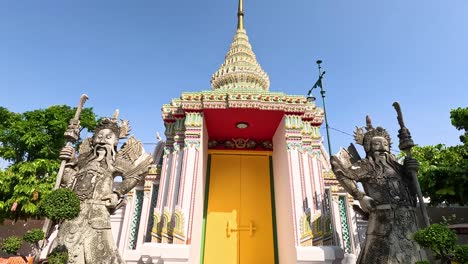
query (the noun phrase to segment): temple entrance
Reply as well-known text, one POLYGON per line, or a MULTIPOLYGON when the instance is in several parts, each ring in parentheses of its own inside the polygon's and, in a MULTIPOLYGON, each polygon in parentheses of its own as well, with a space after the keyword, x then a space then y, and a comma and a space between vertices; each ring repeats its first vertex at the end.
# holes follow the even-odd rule
POLYGON ((272 204, 270 180, 270 168, 269 153, 246 153, 238 154, 232 153, 212 153, 209 177, 208 196, 208 205, 206 217, 206 225, 204 255, 204 264, 221 263, 240 264, 259 263, 275 263, 272 216, 272 204))

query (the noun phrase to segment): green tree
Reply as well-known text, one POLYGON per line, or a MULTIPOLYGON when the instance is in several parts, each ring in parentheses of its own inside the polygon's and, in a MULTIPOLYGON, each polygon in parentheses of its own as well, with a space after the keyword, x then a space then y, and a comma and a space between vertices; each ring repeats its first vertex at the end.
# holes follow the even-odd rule
POLYGON ((412 151, 413 156, 420 162, 421 166, 419 173, 419 180, 424 197, 430 197, 432 205, 442 203, 463 205, 468 203, 468 108, 458 108, 451 111, 451 123, 459 130, 464 130, 464 134, 459 137, 463 144, 448 147, 442 144, 432 146, 414 147, 412 151))
POLYGON ((465 130, 464 134, 460 136, 460 140, 464 145, 468 145, 468 107, 466 108, 458 108, 451 111, 451 123, 459 130, 465 130))
POLYGON ((45 236, 44 232, 40 229, 32 229, 28 231, 27 231, 23 237, 23 240, 28 243, 29 243, 32 249, 32 254, 37 262, 39 260, 41 249, 39 243, 39 241, 44 240, 45 236))
POLYGON ((455 248, 454 255, 455 261, 461 264, 468 264, 468 245, 457 245, 455 248))
POLYGON ((456 246, 457 241, 457 237, 454 231, 450 230, 447 225, 441 224, 433 224, 428 227, 417 231, 414 235, 414 240, 420 245, 425 248, 430 248, 434 253, 436 258, 441 260, 445 263, 450 263, 450 258, 456 246))
POLYGON ((76 193, 71 190, 67 188, 60 188, 53 191, 44 198, 40 205, 40 209, 43 214, 51 220, 60 222, 66 220, 70 220, 78 216, 80 209, 80 201, 76 193))
POLYGON ((17 236, 10 236, 3 240, 2 244, 1 242, 0 250, 5 252, 9 254, 17 254, 17 251, 21 248, 22 244, 22 238, 17 236))
MULTIPOLYGON (((47 108, 19 113, 14 113, 3 107, 0 107, 0 158, 12 164, 4 170, 0 169, 0 221, 6 218, 23 218, 39 215, 38 205, 41 199, 52 190, 60 163, 58 156, 61 149, 66 143, 63 135, 68 125, 69 120, 74 117, 76 109, 63 105, 58 105, 47 108)), ((93 131, 96 125, 97 119, 91 108, 84 108, 81 114, 80 120, 81 126, 89 131, 93 131)))
POLYGON ((69 256, 68 255, 68 251, 66 247, 62 245, 60 245, 53 249, 53 251, 48 255, 47 262, 47 263, 52 264, 66 264, 68 261, 69 256))

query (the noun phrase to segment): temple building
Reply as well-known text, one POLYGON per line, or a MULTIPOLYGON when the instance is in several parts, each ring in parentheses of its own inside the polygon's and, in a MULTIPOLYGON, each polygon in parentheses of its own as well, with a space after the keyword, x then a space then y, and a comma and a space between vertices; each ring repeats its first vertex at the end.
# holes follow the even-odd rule
POLYGON ((127 205, 112 217, 113 234, 123 257, 128 263, 283 263, 340 263, 343 258, 357 255, 360 248, 357 234, 355 214, 351 208, 352 200, 338 184, 332 173, 319 129, 324 119, 324 111, 305 97, 270 91, 270 80, 259 64, 253 51, 243 23, 243 2, 239 0, 238 23, 233 41, 222 65, 211 77, 211 90, 196 92, 187 92, 162 107, 162 116, 165 127, 165 140, 159 142, 154 154, 155 161, 144 181, 127 196, 127 205))

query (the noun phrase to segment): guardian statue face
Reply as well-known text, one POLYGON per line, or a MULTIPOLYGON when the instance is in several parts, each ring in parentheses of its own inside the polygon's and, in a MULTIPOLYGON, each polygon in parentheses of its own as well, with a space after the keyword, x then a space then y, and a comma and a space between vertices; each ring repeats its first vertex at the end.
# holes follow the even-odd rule
POLYGON ((117 151, 118 137, 115 132, 111 129, 107 128, 103 128, 95 132, 93 139, 94 153, 93 160, 96 156, 98 161, 102 160, 105 157, 107 157, 106 160, 110 161, 115 155, 117 151))
POLYGON ((94 135, 93 142, 94 146, 100 146, 109 145, 113 146, 117 144, 118 143, 118 139, 116 135, 111 129, 106 128, 99 131, 94 135))
POLYGON ((376 152, 389 152, 389 144, 387 140, 383 137, 373 137, 371 140, 371 151, 375 153, 376 152))

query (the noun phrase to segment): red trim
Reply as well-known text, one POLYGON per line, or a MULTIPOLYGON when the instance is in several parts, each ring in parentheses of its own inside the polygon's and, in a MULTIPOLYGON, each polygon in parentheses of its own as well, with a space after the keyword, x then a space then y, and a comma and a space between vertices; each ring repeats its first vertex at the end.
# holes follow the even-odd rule
POLYGON ((230 109, 204 109, 204 115, 208 133, 210 140, 213 139, 221 140, 225 139, 240 138, 255 140, 271 140, 281 120, 284 115, 284 111, 272 111, 255 109, 237 108, 232 108, 230 109), (242 129, 237 128, 236 124, 240 122, 245 122, 249 124, 248 128, 242 129))

